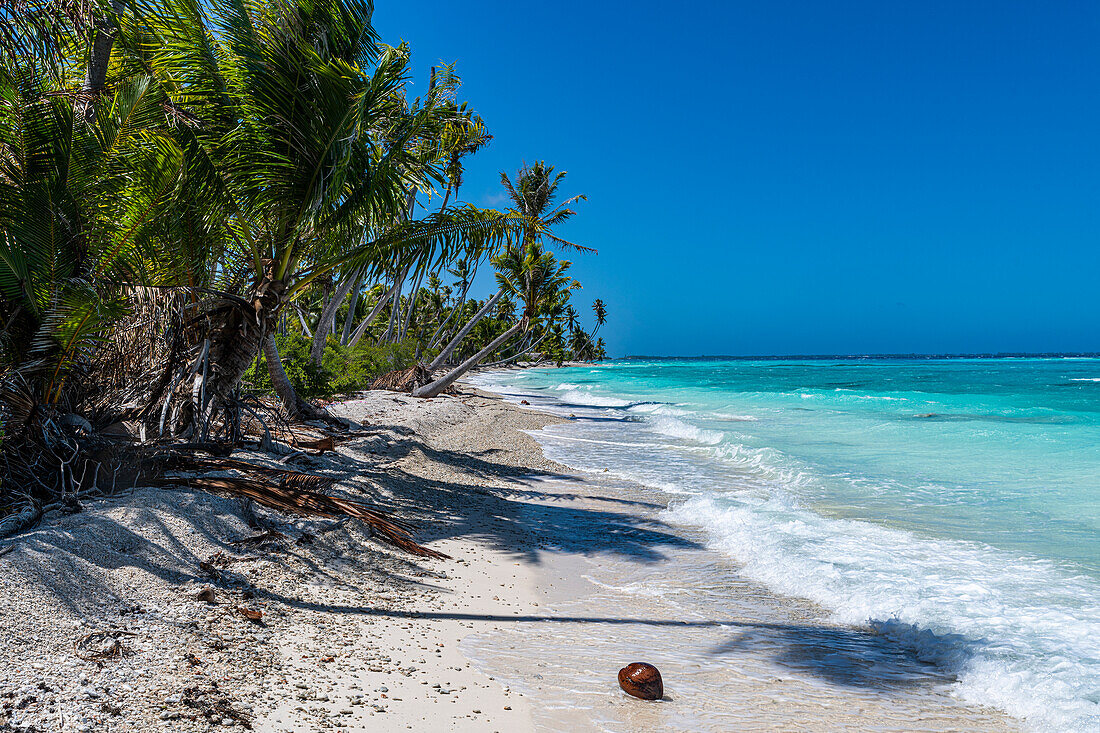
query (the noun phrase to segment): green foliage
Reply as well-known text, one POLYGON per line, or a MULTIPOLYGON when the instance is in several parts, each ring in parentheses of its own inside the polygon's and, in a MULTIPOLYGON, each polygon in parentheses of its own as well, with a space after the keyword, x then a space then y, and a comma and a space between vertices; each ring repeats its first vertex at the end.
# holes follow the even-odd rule
MULTIPOLYGON (((376 345, 360 341, 354 350, 349 350, 333 335, 327 339, 320 368, 310 358, 310 339, 300 334, 288 334, 275 337, 286 374, 299 395, 306 398, 327 397, 366 389, 378 376, 394 370, 408 368, 414 363, 415 343, 409 340, 397 343, 376 345)), ((241 385, 249 390, 266 393, 274 392, 263 355, 247 370, 241 385)))
POLYGON ((354 350, 350 352, 331 336, 326 344, 324 362, 325 368, 334 375, 331 382, 331 390, 333 394, 342 394, 366 388, 378 377, 388 372, 411 367, 415 362, 416 342, 411 340, 388 344, 375 344, 360 342, 354 350))

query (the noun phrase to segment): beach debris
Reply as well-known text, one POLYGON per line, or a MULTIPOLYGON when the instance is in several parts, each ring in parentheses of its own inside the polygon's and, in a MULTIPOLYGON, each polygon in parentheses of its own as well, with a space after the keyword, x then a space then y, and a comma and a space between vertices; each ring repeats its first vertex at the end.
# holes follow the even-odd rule
POLYGON ((206 559, 197 563, 203 575, 216 579, 220 577, 221 571, 229 567, 234 560, 219 550, 206 559))
POLYGON ((651 664, 639 662, 629 664, 618 671, 618 681, 622 690, 632 696, 645 700, 656 700, 663 697, 663 681, 659 670, 651 664))
POLYGON ((211 566, 219 568, 227 568, 234 562, 238 559, 234 558, 221 551, 217 551, 207 558, 206 563, 211 566))
POLYGON ((521 400, 520 403, 522 405, 530 405, 530 403, 528 400, 524 399, 525 400, 521 400))
POLYGON ((41 507, 33 503, 28 505, 21 510, 7 515, 0 522, 0 538, 7 537, 18 533, 34 525, 41 517, 43 513, 41 507))
POLYGON ((261 533, 230 541, 231 545, 262 545, 270 543, 276 544, 287 537, 284 534, 274 529, 269 529, 261 533))
MULTIPOLYGON (((307 516, 333 518, 348 516, 364 522, 385 542, 414 555, 438 559, 451 559, 447 555, 420 545, 411 539, 411 531, 392 520, 383 512, 356 501, 330 496, 302 487, 303 483, 323 484, 331 479, 300 474, 309 478, 317 478, 316 483, 295 478, 281 480, 278 485, 271 483, 269 479, 259 480, 253 478, 202 476, 161 477, 149 480, 149 484, 170 488, 182 485, 222 495, 250 499, 261 505, 281 512, 307 516)), ((212 559, 199 565, 204 571, 216 575, 217 569, 212 559)), ((296 474, 297 472, 276 471, 282 474, 296 474)))
POLYGON ((121 630, 98 630, 86 634, 76 641, 74 645, 74 652, 77 657, 88 661, 110 659, 118 659, 125 655, 129 655, 133 652, 122 644, 119 637, 126 636, 136 636, 134 633, 121 630))
POLYGON ((212 604, 216 602, 216 597, 214 589, 212 586, 207 585, 200 589, 194 596, 196 600, 205 602, 209 604, 212 604))
POLYGON ((409 393, 418 388, 431 382, 431 373, 423 364, 417 364, 412 367, 387 373, 377 378, 369 387, 373 390, 384 390, 409 393))
POLYGON ((260 624, 262 622, 263 612, 242 605, 237 607, 237 611, 245 618, 254 623, 260 624))
POLYGON ((252 720, 250 715, 234 707, 229 697, 219 691, 215 685, 209 688, 190 687, 184 690, 181 700, 182 704, 196 710, 212 724, 229 725, 236 723, 247 729, 252 729, 252 720))
POLYGON ((313 439, 293 439, 291 444, 297 448, 314 450, 317 452, 312 455, 319 455, 335 449, 336 442, 332 436, 324 436, 324 437, 313 439))
POLYGON ((210 578, 216 579, 220 578, 220 569, 206 561, 200 561, 198 564, 200 570, 203 575, 210 578))

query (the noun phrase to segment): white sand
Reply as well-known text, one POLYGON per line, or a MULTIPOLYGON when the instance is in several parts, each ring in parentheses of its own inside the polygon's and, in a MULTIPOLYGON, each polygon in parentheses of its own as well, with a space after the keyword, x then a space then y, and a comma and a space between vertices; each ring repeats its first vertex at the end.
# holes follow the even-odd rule
MULTIPOLYGON (((593 532, 652 526, 652 511, 580 490, 578 482, 531 486, 530 473, 552 478, 564 470, 545 459, 534 440, 523 433, 555 419, 469 393, 427 401, 376 391, 331 408, 376 433, 341 446, 338 454, 311 467, 340 477, 336 491, 389 508, 417 528, 417 539, 455 559, 423 560, 382 547, 351 521, 294 520, 263 512, 262 518, 285 534, 286 541, 254 548, 230 543, 251 534, 238 503, 195 492, 146 490, 95 503, 73 516, 50 515, 39 527, 8 542, 14 550, 0 558, 0 591, 8 602, 0 610, 0 726, 36 726, 38 730, 196 731, 242 727, 219 711, 240 711, 260 731, 470 731, 590 730, 598 717, 614 729, 675 730, 698 700, 677 691, 677 678, 668 679, 671 701, 654 705, 628 699, 615 689, 614 671, 628 660, 619 641, 629 638, 629 626, 539 623, 562 612, 586 591, 576 577, 591 560, 581 537, 562 537, 570 528, 532 522, 543 510, 589 512, 593 532), (75 655, 73 644, 91 630, 122 632, 125 656, 89 661, 75 655), (555 696, 572 686, 597 702, 582 711, 551 707, 555 696), (203 577, 196 565, 218 551, 239 559, 214 578, 203 577), (569 638, 576 654, 542 657, 555 638, 569 638), (474 669, 460 649, 475 650, 498 680, 474 669), (239 604, 263 611, 263 627, 250 623, 236 611, 239 604), (194 593, 207 583, 216 589, 216 604, 195 600, 194 593), (581 646, 586 638, 608 642, 608 655, 581 646), (598 524, 614 508, 620 523, 598 524), (570 665, 594 655, 596 660, 583 670, 570 665)), ((904 720, 928 730, 1002 730, 1009 724, 997 715, 956 704, 940 689, 918 698, 852 692, 791 673, 782 681, 762 675, 748 654, 743 675, 725 670, 713 681, 746 703, 738 727, 747 730, 905 730, 904 720)), ((730 578, 744 598, 766 598, 752 610, 787 621, 795 604, 781 602, 755 586, 730 578)), ((625 566, 625 572, 648 572, 654 563, 676 560, 674 551, 662 552, 654 559, 625 566)), ((584 611, 628 617, 651 609, 594 607, 584 611)), ((675 647, 653 650, 667 656, 674 671, 675 647)))

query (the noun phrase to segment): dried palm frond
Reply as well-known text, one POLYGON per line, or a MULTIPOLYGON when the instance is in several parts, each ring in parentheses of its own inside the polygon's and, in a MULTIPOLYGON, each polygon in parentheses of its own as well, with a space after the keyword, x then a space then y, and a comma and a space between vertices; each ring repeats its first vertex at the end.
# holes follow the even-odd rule
POLYGON ((442 559, 450 559, 447 555, 422 546, 412 540, 410 531, 389 518, 381 511, 372 509, 361 503, 289 486, 279 486, 253 479, 197 476, 176 478, 164 477, 152 480, 153 485, 169 488, 183 485, 217 494, 251 499, 259 504, 281 512, 301 515, 333 518, 341 516, 349 516, 360 520, 375 530, 383 541, 418 556, 442 559))
POLYGON ((376 389, 409 393, 415 389, 429 383, 431 379, 431 374, 421 363, 407 369, 394 371, 381 375, 370 385, 370 389, 376 389))
POLYGON ((182 461, 177 463, 172 467, 199 470, 219 471, 224 470, 236 470, 263 479, 277 480, 280 487, 295 489, 317 490, 331 486, 336 480, 331 477, 304 473, 291 470, 270 468, 256 465, 243 460, 226 458, 210 459, 183 457, 182 461))

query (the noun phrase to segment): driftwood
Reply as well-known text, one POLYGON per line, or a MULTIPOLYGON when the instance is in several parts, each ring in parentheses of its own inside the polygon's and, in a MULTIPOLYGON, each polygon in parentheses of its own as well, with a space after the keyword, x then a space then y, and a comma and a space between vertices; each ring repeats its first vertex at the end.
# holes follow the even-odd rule
POLYGON ((87 660, 118 659, 126 655, 132 654, 132 651, 123 645, 120 638, 124 636, 137 636, 132 632, 121 630, 104 630, 87 633, 74 643, 74 652, 80 659, 87 660))

